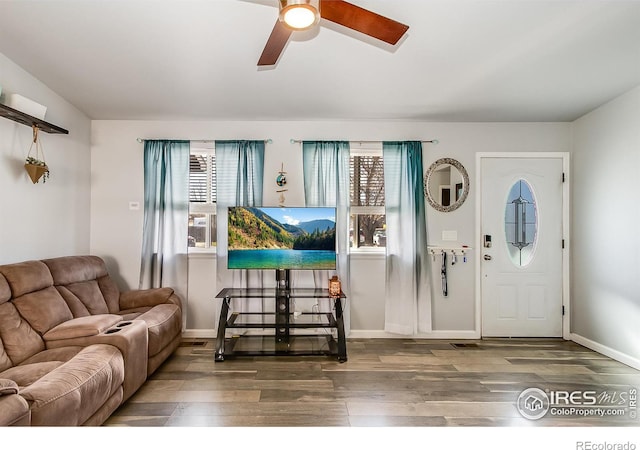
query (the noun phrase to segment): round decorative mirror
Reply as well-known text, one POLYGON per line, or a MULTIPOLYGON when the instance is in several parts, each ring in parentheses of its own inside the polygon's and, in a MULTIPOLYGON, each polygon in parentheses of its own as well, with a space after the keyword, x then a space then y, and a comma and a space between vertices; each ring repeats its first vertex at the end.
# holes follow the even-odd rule
POLYGON ((449 158, 442 158, 435 161, 428 169, 424 178, 424 189, 425 195, 430 205, 437 210, 443 212, 450 212, 460 207, 467 198, 469 191, 469 178, 466 170, 459 161, 449 158))

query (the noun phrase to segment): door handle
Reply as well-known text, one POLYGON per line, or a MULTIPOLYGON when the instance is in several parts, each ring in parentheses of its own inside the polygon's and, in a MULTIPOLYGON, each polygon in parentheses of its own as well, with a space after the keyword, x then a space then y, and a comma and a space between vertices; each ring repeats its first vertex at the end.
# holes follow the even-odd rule
POLYGON ((486 255, 483 255, 484 260, 488 261, 492 260, 492 256, 490 255, 484 254, 486 255))

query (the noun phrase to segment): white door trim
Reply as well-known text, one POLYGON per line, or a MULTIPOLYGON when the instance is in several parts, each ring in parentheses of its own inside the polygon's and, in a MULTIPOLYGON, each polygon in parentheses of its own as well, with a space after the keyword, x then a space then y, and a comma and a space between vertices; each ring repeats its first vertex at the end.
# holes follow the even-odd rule
POLYGON ((477 189, 475 189, 476 203, 476 216, 475 220, 476 228, 475 246, 476 250, 475 255, 475 295, 476 299, 475 306, 475 333, 478 337, 482 337, 482 300, 481 277, 482 267, 481 263, 482 251, 481 221, 482 187, 482 160, 490 158, 561 158, 563 163, 563 171, 565 178, 562 191, 563 199, 563 233, 564 245, 562 265, 563 276, 562 297, 562 302, 564 313, 562 320, 563 334, 564 339, 571 340, 570 281, 570 242, 570 156, 569 152, 486 152, 477 152, 476 157, 476 179, 477 189))

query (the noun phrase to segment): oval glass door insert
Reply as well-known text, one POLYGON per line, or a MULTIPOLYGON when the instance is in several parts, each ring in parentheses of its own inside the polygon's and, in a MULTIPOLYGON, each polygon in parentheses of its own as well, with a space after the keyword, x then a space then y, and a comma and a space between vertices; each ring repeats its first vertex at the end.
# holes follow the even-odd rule
POLYGON ((531 261, 533 257, 537 239, 537 230, 538 226, 537 217, 537 207, 534 194, 531 187, 527 181, 520 179, 510 189, 505 209, 505 234, 509 255, 512 261, 516 266, 521 267, 527 266, 531 261))

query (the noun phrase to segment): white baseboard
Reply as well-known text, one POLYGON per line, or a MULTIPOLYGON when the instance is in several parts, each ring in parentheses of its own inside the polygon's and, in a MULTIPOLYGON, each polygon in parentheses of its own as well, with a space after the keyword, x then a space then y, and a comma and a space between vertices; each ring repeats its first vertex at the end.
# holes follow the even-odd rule
POLYGON ((191 338, 189 339, 202 338, 204 339, 209 338, 217 338, 217 331, 214 329, 188 329, 182 332, 183 338, 191 338))
MULTIPOLYGON (((357 338, 366 339, 385 338, 387 339, 392 338, 439 339, 480 339, 479 333, 473 330, 441 330, 409 336, 390 333, 380 330, 351 330, 347 338, 357 338)), ((188 329, 183 332, 183 338, 195 339, 199 338, 203 339, 216 338, 218 333, 215 329, 188 329)))
POLYGON ((571 333, 569 338, 573 341, 583 346, 602 354, 640 371, 640 359, 631 356, 589 339, 575 333, 571 333))
POLYGON ((426 333, 421 333, 414 335, 403 335, 386 332, 382 330, 351 330, 351 331, 347 338, 353 338, 370 339, 381 338, 392 339, 390 338, 405 339, 409 338, 418 339, 479 339, 480 337, 479 333, 473 330, 439 330, 426 333))

